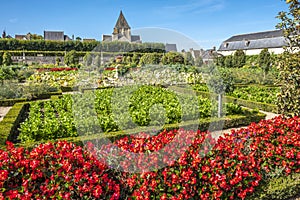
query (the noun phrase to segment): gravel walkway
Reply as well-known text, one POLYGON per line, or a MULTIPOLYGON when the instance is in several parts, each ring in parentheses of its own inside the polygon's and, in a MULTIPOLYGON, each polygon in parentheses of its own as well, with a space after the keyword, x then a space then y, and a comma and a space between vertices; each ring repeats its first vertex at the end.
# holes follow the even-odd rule
POLYGON ((0 107, 0 121, 2 121, 4 116, 6 115, 11 108, 12 107, 0 107))
MULTIPOLYGON (((212 132, 212 136, 215 138, 217 138, 226 133, 230 133, 232 131, 230 130, 235 130, 243 128, 245 128, 248 126, 242 126, 244 127, 234 128, 226 129, 218 131, 212 132)), ((262 113, 266 114, 265 120, 266 118, 266 120, 271 119, 277 116, 279 116, 279 114, 271 113, 272 112, 259 111, 262 113)))

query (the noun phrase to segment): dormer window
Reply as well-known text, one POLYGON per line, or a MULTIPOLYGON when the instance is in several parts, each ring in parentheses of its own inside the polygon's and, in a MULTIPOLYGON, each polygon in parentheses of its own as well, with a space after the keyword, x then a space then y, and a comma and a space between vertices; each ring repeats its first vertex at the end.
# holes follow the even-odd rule
POLYGON ((247 48, 250 44, 250 41, 246 40, 245 42, 245 46, 247 46, 247 48))
POLYGON ((229 44, 228 42, 226 43, 224 43, 224 47, 227 48, 228 48, 229 44))

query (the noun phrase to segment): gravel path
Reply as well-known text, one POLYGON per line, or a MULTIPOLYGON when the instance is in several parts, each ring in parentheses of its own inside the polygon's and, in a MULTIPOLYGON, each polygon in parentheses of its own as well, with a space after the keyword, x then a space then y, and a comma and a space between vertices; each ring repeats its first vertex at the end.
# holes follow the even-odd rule
MULTIPOLYGON (((230 130, 235 130, 243 128, 245 128, 248 126, 245 126, 237 128, 232 128, 218 131, 212 132, 212 136, 215 138, 217 138, 226 133, 230 133, 232 131, 230 130)), ((266 114, 265 120, 266 118, 266 120, 274 118, 275 117, 280 115, 278 114, 273 113, 269 112, 261 111, 259 112, 266 114)))
POLYGON ((0 107, 0 121, 2 121, 4 116, 6 115, 11 108, 12 107, 0 107))

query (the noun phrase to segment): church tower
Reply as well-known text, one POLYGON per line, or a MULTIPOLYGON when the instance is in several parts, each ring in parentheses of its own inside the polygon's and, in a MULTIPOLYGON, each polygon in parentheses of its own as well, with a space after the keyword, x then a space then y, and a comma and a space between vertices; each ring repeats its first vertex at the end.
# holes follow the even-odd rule
POLYGON ((121 11, 118 19, 115 25, 112 35, 112 40, 115 41, 115 40, 126 41, 131 42, 131 29, 122 12, 123 11, 121 11))

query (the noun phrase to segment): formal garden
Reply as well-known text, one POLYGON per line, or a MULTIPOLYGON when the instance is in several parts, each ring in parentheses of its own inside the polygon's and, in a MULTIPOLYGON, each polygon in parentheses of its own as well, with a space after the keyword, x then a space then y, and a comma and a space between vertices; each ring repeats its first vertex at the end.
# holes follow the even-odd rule
MULTIPOLYGON (((238 50, 233 55, 227 56, 216 55, 213 61, 205 63, 200 59, 193 59, 190 53, 162 52, 163 44, 144 44, 114 43, 110 44, 98 42, 83 43, 73 42, 62 43, 47 41, 42 42, 5 40, 0 40, 0 108, 8 108, 7 115, 1 116, 0 127, 0 199, 133 199, 173 199, 289 199, 299 197, 300 191, 300 141, 299 72, 300 54, 292 48, 286 48, 286 52, 280 55, 271 54, 266 48, 259 55, 249 56, 238 50), (59 58, 55 64, 33 64, 14 63, 10 57, 24 53, 20 46, 27 48, 29 54, 44 54, 64 57, 64 65, 59 58), (276 113, 277 117, 266 119, 264 112, 276 113), (103 63, 103 53, 112 56, 108 62, 103 63), (228 130, 219 135, 213 134, 222 129, 228 130)), ((293 46, 299 46, 299 37, 294 37, 296 24, 290 23, 288 16, 299 20, 299 11, 296 1, 286 1, 290 7, 289 15, 283 12, 277 17, 283 21, 277 27, 286 29, 285 36, 293 46)))

